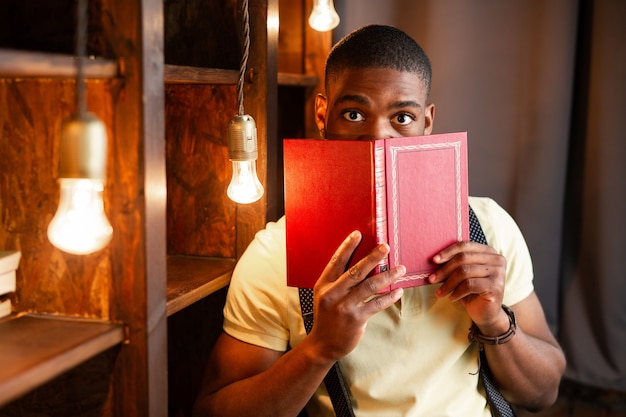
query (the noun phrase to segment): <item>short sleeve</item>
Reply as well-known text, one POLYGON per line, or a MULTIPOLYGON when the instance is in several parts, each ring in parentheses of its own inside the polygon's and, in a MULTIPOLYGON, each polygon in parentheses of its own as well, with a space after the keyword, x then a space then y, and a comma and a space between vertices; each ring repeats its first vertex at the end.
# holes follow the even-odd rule
POLYGON ((529 250, 521 231, 512 216, 493 200, 489 198, 479 197, 470 197, 469 202, 477 217, 482 227, 489 245, 506 258, 507 262, 507 273, 503 303, 507 305, 514 305, 530 295, 534 289, 533 282, 533 267, 529 250))
POLYGON ((238 262, 233 273, 224 310, 224 329, 226 333, 244 342, 279 351, 286 351, 289 339, 288 322, 286 315, 288 310, 287 289, 285 283, 284 218, 275 223, 269 223, 265 230, 259 231, 238 262))

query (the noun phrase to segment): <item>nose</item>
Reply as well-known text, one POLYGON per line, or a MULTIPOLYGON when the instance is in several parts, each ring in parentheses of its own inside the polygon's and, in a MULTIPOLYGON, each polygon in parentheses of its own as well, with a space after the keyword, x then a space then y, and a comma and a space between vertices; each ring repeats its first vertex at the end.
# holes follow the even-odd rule
POLYGON ((401 136, 391 125, 390 121, 383 118, 377 118, 373 120, 368 120, 364 128, 358 136, 358 140, 366 140, 388 138, 398 137, 401 136))

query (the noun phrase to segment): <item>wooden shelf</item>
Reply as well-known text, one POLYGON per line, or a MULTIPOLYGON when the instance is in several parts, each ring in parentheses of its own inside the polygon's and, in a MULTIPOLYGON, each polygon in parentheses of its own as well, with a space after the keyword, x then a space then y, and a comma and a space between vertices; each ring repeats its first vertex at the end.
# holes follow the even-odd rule
MULTIPOLYGON (((176 84, 237 84, 239 75, 238 70, 233 70, 172 65, 164 65, 164 75, 165 83, 176 84)), ((277 76, 278 85, 284 86, 307 87, 315 87, 318 83, 318 77, 314 75, 309 75, 279 72, 277 76)))
POLYGON ((278 72, 278 85, 284 86, 309 87, 315 87, 318 83, 318 77, 314 75, 309 75, 288 73, 278 72))
MULTIPOLYGON (((70 55, 47 53, 20 51, 0 48, 0 77, 63 77, 72 78, 76 76, 76 58, 70 55)), ((119 76, 119 71, 118 64, 114 61, 97 58, 90 58, 85 61, 84 69, 86 78, 113 78, 119 76)))
POLYGON ((187 256, 169 255, 167 261, 167 315, 169 316, 228 285, 235 265, 235 259, 197 257, 193 256, 187 256))
POLYGON ((105 322, 85 319, 55 316, 26 314, 11 316, 0 320, 0 407, 17 398, 68 370, 106 350, 124 341, 124 331, 122 326, 105 322))
POLYGON ((179 84, 237 84, 239 75, 237 70, 232 70, 184 66, 172 65, 164 65, 164 83, 179 84))

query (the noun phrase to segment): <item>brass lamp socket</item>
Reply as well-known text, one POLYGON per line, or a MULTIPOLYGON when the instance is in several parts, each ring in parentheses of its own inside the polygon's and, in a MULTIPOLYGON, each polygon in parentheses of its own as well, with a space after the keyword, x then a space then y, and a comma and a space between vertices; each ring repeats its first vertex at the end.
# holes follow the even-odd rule
POLYGON ((257 129, 254 119, 249 115, 234 115, 228 123, 228 135, 229 157, 230 161, 243 161, 256 160, 258 156, 257 145, 257 129))
POLYGON ((106 173, 107 138, 105 124, 92 114, 88 112, 78 115, 74 115, 62 123, 59 157, 59 169, 58 174, 59 178, 84 178, 104 181, 106 173))

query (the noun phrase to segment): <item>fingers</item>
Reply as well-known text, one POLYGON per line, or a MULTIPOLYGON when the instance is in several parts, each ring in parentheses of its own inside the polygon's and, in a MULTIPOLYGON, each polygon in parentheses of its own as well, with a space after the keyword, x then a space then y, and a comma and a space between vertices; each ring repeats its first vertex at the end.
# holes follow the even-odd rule
POLYGON ((406 273, 406 269, 403 265, 399 265, 387 271, 368 277, 368 275, 379 263, 383 259, 388 255, 389 249, 388 245, 383 244, 377 246, 365 257, 351 267, 337 279, 335 286, 338 290, 344 293, 349 293, 349 298, 355 303, 362 313, 368 316, 384 309, 396 302, 403 295, 403 289, 398 289, 381 295, 381 293, 406 273))
POLYGON ((506 260, 491 247, 471 242, 460 242, 443 250, 434 257, 432 261, 443 265, 437 271, 430 275, 428 279, 430 283, 443 283, 436 293, 438 297, 449 296, 451 301, 457 301, 472 295, 479 295, 486 299, 501 297, 504 289, 504 279, 506 271, 506 260))
POLYGON ((486 301, 495 301, 502 296, 504 288, 504 280, 499 280, 499 274, 492 274, 492 268, 485 266, 465 266, 454 272, 435 292, 435 296, 442 297, 448 296, 452 303, 473 295, 479 295, 486 301))
POLYGON ((447 247, 441 251, 433 257, 433 262, 440 264, 447 262, 457 255, 464 253, 487 253, 496 254, 496 251, 492 247, 469 241, 462 241, 464 242, 459 242, 447 247))
MULTIPOLYGON (((389 254, 389 246, 385 244, 378 245, 374 248, 363 258, 346 270, 346 268, 354 251, 362 239, 360 232, 354 231, 344 240, 331 258, 316 286, 322 292, 321 287, 332 282, 333 291, 336 295, 343 296, 350 294, 350 298, 356 303, 365 303, 374 296, 382 292, 398 279, 407 272, 404 266, 398 266, 388 271, 369 277, 370 272, 389 254)), ((380 306, 393 304, 403 293, 397 291, 392 294, 385 294, 382 300, 376 301, 375 305, 380 306)))
POLYGON ((325 268, 319 281, 328 282, 333 281, 344 272, 352 254, 359 244, 361 240, 361 233, 358 231, 353 231, 340 245, 331 258, 325 268))

